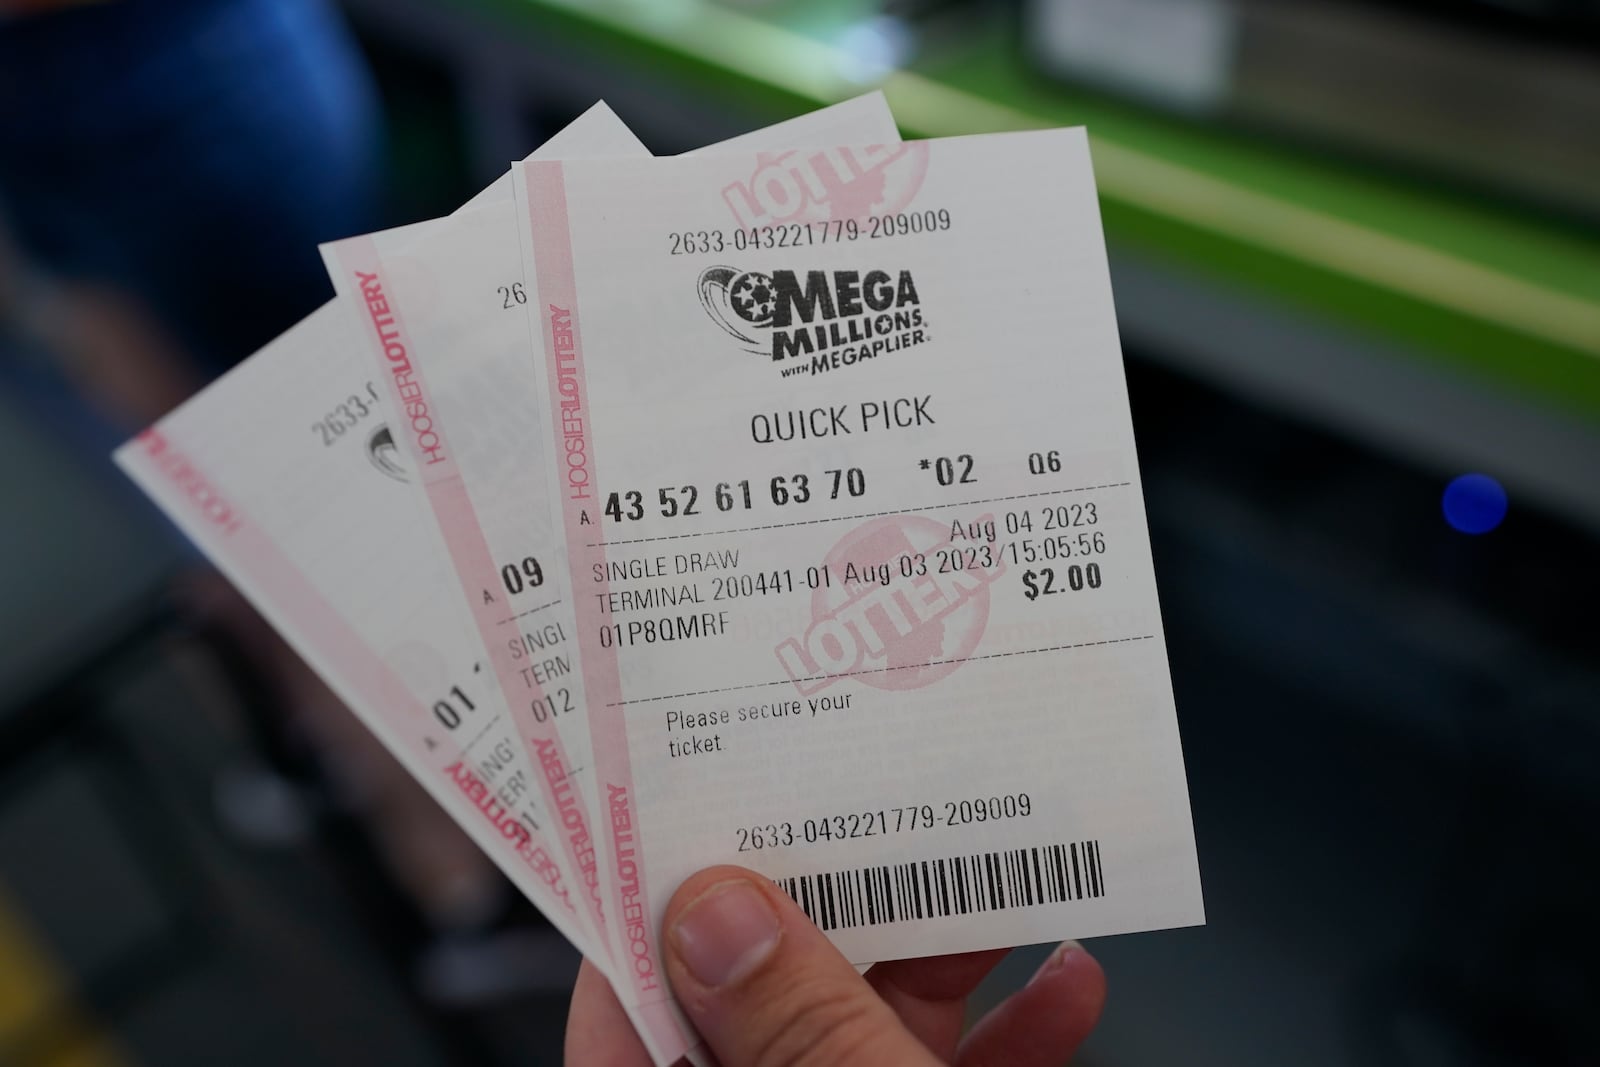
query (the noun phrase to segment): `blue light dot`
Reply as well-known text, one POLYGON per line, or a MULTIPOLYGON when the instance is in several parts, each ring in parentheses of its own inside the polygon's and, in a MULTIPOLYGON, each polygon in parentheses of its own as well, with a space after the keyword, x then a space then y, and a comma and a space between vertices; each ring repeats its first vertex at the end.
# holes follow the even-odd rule
POLYGON ((1502 486, 1492 477, 1481 474, 1466 474, 1453 479, 1445 489, 1442 500, 1442 509, 1446 521, 1452 528, 1463 533, 1476 535, 1493 531, 1503 520, 1508 510, 1508 497, 1502 486))

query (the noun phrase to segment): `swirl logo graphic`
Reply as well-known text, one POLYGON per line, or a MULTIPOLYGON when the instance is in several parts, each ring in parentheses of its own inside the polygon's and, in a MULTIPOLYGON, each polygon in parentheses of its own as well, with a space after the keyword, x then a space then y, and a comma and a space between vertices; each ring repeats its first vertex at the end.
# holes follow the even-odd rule
POLYGON ((701 273, 697 286, 702 305, 713 321, 751 353, 764 354, 770 351, 769 333, 776 309, 777 297, 771 277, 763 273, 719 265, 710 267, 701 273))
POLYGON ((366 452, 369 460, 377 470, 390 477, 401 482, 409 481, 407 475, 399 460, 399 450, 389 427, 385 424, 380 424, 369 436, 366 442, 366 452))

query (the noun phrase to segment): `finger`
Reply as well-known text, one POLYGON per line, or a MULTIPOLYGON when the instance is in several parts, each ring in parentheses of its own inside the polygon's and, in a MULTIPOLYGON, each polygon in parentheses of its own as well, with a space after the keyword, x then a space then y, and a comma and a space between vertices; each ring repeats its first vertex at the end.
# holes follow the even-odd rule
POLYGON ((899 1017, 908 1030, 942 1060, 953 1059, 965 1022, 965 1001, 974 989, 1007 954, 1008 950, 1001 949, 937 957, 883 962, 871 967, 865 978, 899 1017))
POLYGON ((1076 942, 1065 942, 1054 951, 1027 985, 982 1018, 960 1044, 956 1067, 1057 1067, 1067 1062, 1097 1023, 1105 1000, 1105 978, 1099 963, 1076 942))
POLYGON ((763 876, 735 867, 717 867, 693 876, 677 891, 667 909, 663 954, 667 972, 684 1009, 724 1067, 863 1067, 883 1064, 931 1066, 937 1062, 900 1022, 891 1009, 787 896, 763 876))
POLYGON ((566 1033, 565 1060, 568 1064, 595 1065, 599 1067, 652 1067, 652 1061, 606 978, 586 959, 580 968, 569 1010, 566 1033))

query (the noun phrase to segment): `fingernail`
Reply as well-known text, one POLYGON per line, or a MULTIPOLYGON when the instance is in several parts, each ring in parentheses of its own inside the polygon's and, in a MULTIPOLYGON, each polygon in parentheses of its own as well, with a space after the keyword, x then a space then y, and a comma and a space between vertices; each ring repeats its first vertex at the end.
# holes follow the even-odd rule
POLYGON ((1030 979, 1030 983, 1040 980, 1059 971, 1070 962, 1074 955, 1084 953, 1083 947, 1077 941, 1066 941, 1059 945, 1051 954, 1030 979))
POLYGON ((680 958, 698 982, 709 987, 721 987, 737 981, 754 971, 771 953, 778 943, 781 931, 778 916, 762 894, 747 881, 736 879, 716 884, 696 899, 678 919, 671 932, 680 958))

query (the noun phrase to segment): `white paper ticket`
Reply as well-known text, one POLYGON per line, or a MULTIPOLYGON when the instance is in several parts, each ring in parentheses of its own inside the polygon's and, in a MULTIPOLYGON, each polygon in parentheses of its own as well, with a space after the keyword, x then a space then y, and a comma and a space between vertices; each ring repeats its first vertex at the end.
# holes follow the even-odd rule
MULTIPOLYGON (((426 380, 429 437, 415 439, 421 447, 449 428, 453 464, 499 570, 498 582, 462 566, 469 599, 481 607, 486 646, 506 652, 507 689, 535 718, 554 724, 567 755, 566 778, 590 785, 589 730, 582 712, 581 680, 572 676, 572 659, 565 646, 573 623, 564 562, 549 555, 557 545, 542 454, 546 436, 537 414, 539 393, 529 350, 526 289, 507 174, 507 195, 470 206, 451 217, 325 245, 330 274, 344 299, 369 317, 367 294, 380 295, 384 309, 402 329, 407 363, 426 380)), ((869 94, 712 147, 718 151, 834 142, 840 139, 899 139, 882 94, 869 94)), ((460 531, 457 501, 442 494, 440 479, 429 479, 446 531, 460 531)), ((392 363, 376 343, 381 333, 369 331, 377 367, 394 380, 392 363)), ((592 811, 593 797, 585 792, 586 808, 592 811)), ((435 457, 419 447, 424 462, 435 457)), ((637 146, 628 155, 647 154, 637 146)))
POLYGON ((464 617, 443 553, 417 532, 429 528, 404 480, 412 475, 394 450, 380 392, 358 357, 361 337, 341 306, 329 304, 118 452, 117 461, 187 534, 564 935, 582 947, 600 943, 583 922, 557 851, 547 837, 547 822, 522 750, 489 733, 503 712, 481 673, 481 654, 464 617))
MULTIPOLYGON (((568 844, 567 863, 588 891, 599 894, 589 819, 575 787, 589 773, 589 735, 579 678, 566 644, 572 629, 572 603, 565 591, 567 567, 559 556, 541 450, 547 435, 538 418, 538 391, 524 306, 528 297, 516 235, 516 211, 509 197, 471 207, 446 220, 329 244, 323 251, 341 298, 369 322, 364 341, 378 380, 388 383, 390 404, 412 414, 412 432, 401 438, 439 527, 504 703, 514 712, 496 728, 516 743, 527 745, 551 789, 545 798, 568 844)), ((894 122, 880 94, 873 94, 719 145, 717 149, 824 144, 843 138, 895 139, 894 122)))
MULTIPOLYGON (((118 462, 212 560, 564 935, 609 971, 606 942, 583 921, 558 849, 552 845, 531 767, 483 670, 486 663, 441 542, 412 485, 413 471, 397 449, 385 399, 362 354, 361 321, 337 301, 325 306, 118 452, 118 462)), ((601 104, 550 141, 541 151, 571 154, 643 151, 638 140, 601 104)), ((472 202, 509 202, 509 174, 472 202)))
POLYGON ((1189 807, 1087 138, 1077 129, 768 156, 526 163, 515 169, 545 374, 547 462, 567 545, 578 652, 602 805, 598 826, 619 989, 665 1046, 668 995, 655 942, 664 903, 687 874, 719 861, 751 865, 779 881, 853 961, 906 957, 1199 923, 1203 916, 1189 807))

